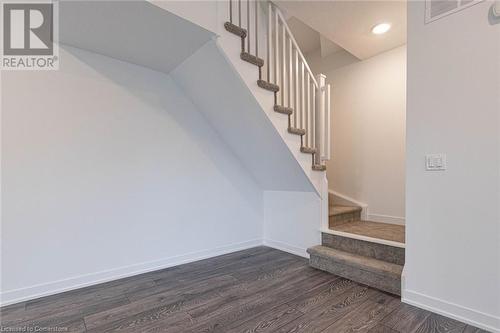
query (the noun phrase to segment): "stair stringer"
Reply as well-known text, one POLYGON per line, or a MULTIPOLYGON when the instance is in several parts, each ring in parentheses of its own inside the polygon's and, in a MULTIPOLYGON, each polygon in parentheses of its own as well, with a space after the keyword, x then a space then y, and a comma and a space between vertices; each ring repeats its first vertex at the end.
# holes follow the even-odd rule
MULTIPOLYGON (((313 192, 317 192, 315 188, 277 131, 276 127, 269 120, 252 94, 222 50, 215 41, 210 41, 179 65, 171 74, 175 81, 203 114, 253 176, 263 190, 313 192)), ((286 128, 286 116, 279 114, 284 118, 281 125, 286 128)), ((243 62, 242 66, 248 65, 243 62)))
POLYGON ((322 182, 326 172, 312 170, 312 155, 300 152, 301 143, 300 136, 288 133, 288 120, 287 116, 274 111, 274 93, 263 89, 257 85, 258 75, 258 69, 256 66, 241 60, 240 56, 241 50, 238 37, 227 32, 220 35, 217 39, 218 45, 224 52, 227 58, 233 65, 235 71, 237 72, 252 94, 269 120, 273 125, 301 167, 304 173, 309 179, 321 197, 322 182))

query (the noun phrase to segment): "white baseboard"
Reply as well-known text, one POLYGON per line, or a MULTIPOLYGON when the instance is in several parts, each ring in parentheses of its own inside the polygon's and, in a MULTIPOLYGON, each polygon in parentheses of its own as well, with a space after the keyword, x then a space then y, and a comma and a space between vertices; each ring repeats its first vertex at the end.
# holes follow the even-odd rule
POLYGON ((306 258, 309 258, 309 254, 307 252, 305 248, 302 248, 279 241, 272 240, 268 239, 263 240, 263 245, 280 250, 286 252, 299 256, 306 258))
POLYGON ((112 269, 104 271, 87 274, 70 278, 18 289, 5 291, 0 293, 0 306, 3 306, 54 294, 85 287, 118 279, 132 276, 183 264, 216 256, 263 245, 262 239, 256 239, 247 241, 195 252, 137 264, 112 269))
POLYGON ((455 304, 410 290, 403 290, 402 301, 411 305, 446 316, 491 332, 500 333, 500 317, 498 317, 471 309, 455 304))
POLYGON ((386 215, 378 214, 368 214, 367 216, 367 220, 369 221, 386 223, 391 224, 401 225, 405 225, 405 218, 403 217, 399 217, 386 215))

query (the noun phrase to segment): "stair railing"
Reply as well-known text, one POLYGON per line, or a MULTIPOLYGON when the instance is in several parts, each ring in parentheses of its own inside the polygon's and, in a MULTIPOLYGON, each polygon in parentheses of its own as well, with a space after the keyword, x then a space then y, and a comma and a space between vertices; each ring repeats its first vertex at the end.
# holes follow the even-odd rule
POLYGON ((326 75, 320 74, 315 76, 311 70, 292 33, 280 9, 270 1, 229 0, 229 15, 230 23, 236 25, 236 17, 233 23, 233 15, 236 11, 237 21, 237 26, 246 31, 241 36, 242 58, 259 66, 259 81, 264 81, 276 86, 275 97, 275 109, 287 110, 291 111, 288 120, 289 132, 301 135, 301 151, 313 153, 313 166, 319 167, 323 166, 323 161, 330 159, 331 136, 330 129, 330 85, 326 83, 326 75), (266 33, 260 38, 265 38, 265 44, 259 38, 259 14, 266 16, 266 33), (265 45, 265 60, 259 58, 259 40, 261 47, 265 45), (263 73, 265 67, 265 79, 263 73))

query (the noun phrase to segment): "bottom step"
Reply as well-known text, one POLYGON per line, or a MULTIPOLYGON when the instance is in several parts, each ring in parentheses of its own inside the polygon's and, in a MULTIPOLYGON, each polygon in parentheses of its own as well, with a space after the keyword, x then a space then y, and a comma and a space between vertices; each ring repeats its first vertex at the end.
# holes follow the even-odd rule
POLYGON ((359 283, 397 295, 401 295, 401 277, 403 266, 375 259, 337 250, 324 246, 313 246, 306 251, 310 254, 310 265, 315 268, 352 280, 359 283))

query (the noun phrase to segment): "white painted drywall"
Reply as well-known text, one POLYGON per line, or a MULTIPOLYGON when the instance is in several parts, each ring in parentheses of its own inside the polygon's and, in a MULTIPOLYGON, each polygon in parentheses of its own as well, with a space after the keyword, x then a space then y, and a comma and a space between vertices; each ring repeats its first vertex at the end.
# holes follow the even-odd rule
POLYGON ((321 223, 321 201, 319 197, 316 193, 285 191, 264 191, 264 244, 276 248, 305 257, 309 257, 306 251, 307 248, 321 243, 320 235, 321 223))
POLYGON ((1 299, 6 303, 145 271, 261 244, 263 229, 263 193, 246 169, 169 76, 140 67, 69 47, 63 47, 60 54, 61 66, 59 71, 2 72, 2 170, 1 299))
MULTIPOLYGON (((214 41, 206 44, 185 61, 172 72, 172 76, 191 98, 197 106, 254 177, 262 189, 271 190, 314 191, 313 185, 279 134, 277 130, 287 131, 287 116, 272 111, 273 115, 281 116, 281 127, 275 128, 258 102, 224 53, 214 41)), ((256 66, 243 62, 238 56, 238 65, 251 67, 250 75, 255 75, 254 85, 258 74, 256 66)), ((260 98, 269 103, 273 103, 273 95, 265 90, 265 94, 260 98)), ((300 139, 296 135, 293 147, 298 153, 300 147, 300 139)), ((310 170, 310 155, 307 164, 310 170)), ((235 37, 234 43, 238 46, 238 41, 235 37)))
POLYGON ((486 1, 428 24, 424 25, 424 2, 408 2, 408 77, 406 226, 407 236, 405 301, 469 322, 495 332, 500 332, 500 24, 490 25, 488 15, 492 2, 486 1), (437 172, 425 172, 424 157, 426 153, 447 153, 447 171, 437 172))
MULTIPOLYGON (((368 205, 368 216, 369 220, 401 224, 404 223, 405 209, 405 122, 406 100, 406 47, 403 46, 362 61, 338 68, 335 54, 322 60, 319 56, 308 57, 312 70, 316 73, 326 74, 328 83, 332 86, 331 108, 332 158, 327 164, 327 172, 330 189, 368 205)), ((339 53, 340 58, 346 60, 344 54, 339 53)), ((345 61, 353 62, 352 57, 345 61)))
MULTIPOLYGON (((188 1, 182 0, 148 0, 146 1, 187 20, 209 31, 216 33, 220 32, 224 29, 219 24, 219 17, 227 16, 229 12, 228 10, 221 12, 218 3, 222 2, 225 3, 228 1, 222 0, 223 1, 213 0, 192 0, 188 1)), ((234 6, 234 14, 236 17, 236 6, 234 6)))
MULTIPOLYGON (((60 39, 62 43, 156 70, 168 73, 176 67, 186 58, 212 38, 214 34, 166 10, 161 9, 147 1, 113 0, 115 1, 61 1, 59 7, 59 23, 60 39)), ((193 3, 189 6, 193 9, 202 8, 201 4, 193 3)))

